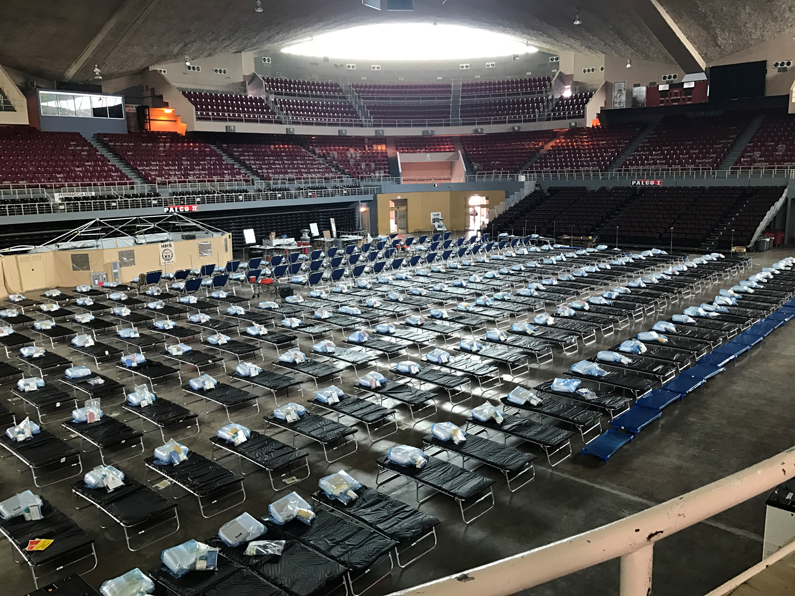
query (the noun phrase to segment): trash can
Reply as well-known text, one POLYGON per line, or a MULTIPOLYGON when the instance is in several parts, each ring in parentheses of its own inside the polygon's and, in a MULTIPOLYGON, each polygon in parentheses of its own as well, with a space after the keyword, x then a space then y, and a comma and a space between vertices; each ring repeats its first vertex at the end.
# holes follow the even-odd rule
POLYGON ((773 554, 795 537, 795 481, 790 481, 779 486, 771 493, 766 502, 766 514, 763 544, 763 559, 773 554))

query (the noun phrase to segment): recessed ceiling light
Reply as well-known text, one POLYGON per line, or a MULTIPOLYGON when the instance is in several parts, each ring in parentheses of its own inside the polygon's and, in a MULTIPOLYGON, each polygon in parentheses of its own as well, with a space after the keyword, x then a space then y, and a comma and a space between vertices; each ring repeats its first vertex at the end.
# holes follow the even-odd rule
POLYGON ((579 7, 576 12, 575 20, 573 21, 573 25, 578 26, 582 24, 582 22, 580 18, 580 12, 579 7))
POLYGON ((262 13, 264 9, 263 9, 261 0, 257 0, 256 3, 256 5, 255 12, 260 13, 262 13))

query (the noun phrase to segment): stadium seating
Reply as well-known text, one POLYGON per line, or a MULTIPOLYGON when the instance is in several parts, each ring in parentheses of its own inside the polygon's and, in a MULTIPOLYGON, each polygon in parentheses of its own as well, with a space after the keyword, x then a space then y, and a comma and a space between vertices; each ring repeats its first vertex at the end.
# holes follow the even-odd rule
POLYGON ((555 136, 555 131, 549 130, 542 131, 466 136, 461 139, 469 164, 469 172, 499 172, 516 173, 532 157, 539 151, 555 136))
POLYGON ((263 137, 253 139, 247 143, 219 143, 220 148, 253 170, 261 177, 266 180, 282 180, 308 178, 318 178, 327 179, 340 177, 340 173, 336 171, 306 149, 281 137, 263 137))
POLYGON ((462 98, 460 113, 462 125, 487 124, 491 122, 500 123, 511 123, 536 120, 544 117, 549 107, 549 98, 545 96, 530 96, 528 97, 489 99, 468 99, 462 98))
POLYGON ((273 123, 281 121, 262 97, 216 93, 184 91, 183 95, 196 107, 196 119, 201 120, 214 120, 273 123))
POLYGON ((297 99, 277 99, 276 101, 280 108, 289 119, 290 123, 301 124, 336 123, 347 125, 363 125, 361 119, 351 103, 340 101, 332 101, 297 99))
POLYGON ((190 182, 209 182, 217 180, 243 180, 249 177, 233 165, 223 161, 222 156, 210 146, 199 140, 172 133, 130 133, 128 134, 105 134, 99 135, 100 140, 151 183, 171 181, 190 182))
POLYGON ((512 206, 504 211, 489 223, 489 229, 493 229, 497 233, 506 232, 512 234, 534 233, 535 225, 533 221, 528 221, 527 216, 530 212, 544 202, 547 198, 546 193, 541 189, 536 189, 512 206))
POLYGON ((758 188, 748 187, 745 191, 744 203, 741 199, 741 205, 729 226, 723 230, 718 239, 717 248, 722 249, 730 249, 733 241, 734 246, 748 246, 759 224, 770 209, 782 195, 784 189, 780 187, 764 187, 758 188))
POLYGON ((736 140, 738 135, 748 126, 749 117, 745 115, 731 115, 697 118, 690 118, 678 115, 665 117, 652 131, 629 158, 622 167, 631 169, 648 168, 673 169, 688 168, 713 169, 717 168, 736 140))
POLYGON ((518 95, 547 93, 550 91, 551 81, 551 77, 529 77, 513 79, 490 81, 479 81, 463 82, 461 86, 461 92, 462 98, 476 96, 513 95, 518 95))
POLYGON ((371 84, 353 84, 353 89, 364 103, 375 126, 440 126, 449 123, 451 114, 452 88, 451 84, 423 84, 401 85, 371 84))
POLYGON ((23 126, 0 126, 0 188, 18 184, 29 184, 50 187, 106 182, 114 184, 123 184, 131 182, 127 176, 112 164, 78 133, 52 132, 41 132, 31 127, 23 126))
POLYGON ((757 168, 779 166, 786 166, 795 164, 795 116, 766 116, 734 165, 745 168, 753 167, 757 168))
POLYGON ((306 146, 312 151, 322 156, 353 177, 362 178, 389 176, 389 169, 385 142, 361 137, 310 137, 305 140, 306 146))
POLYGON ((561 97, 556 100, 553 106, 551 113, 552 119, 562 119, 583 117, 586 105, 592 96, 594 92, 582 92, 573 94, 569 97, 561 97))
POLYGON ((405 98, 420 99, 427 98, 429 99, 450 97, 452 93, 452 88, 450 84, 353 84, 352 88, 362 99, 373 98, 405 98))
POLYGON ((395 143, 397 151, 403 153, 425 153, 448 152, 454 152, 455 148, 450 137, 404 137, 396 139, 395 143))
POLYGON ((319 96, 323 96, 329 98, 345 98, 346 96, 341 86, 336 82, 331 81, 299 80, 280 78, 266 77, 264 81, 266 89, 272 94, 282 96, 300 96, 304 97, 319 96))
POLYGON ((587 169, 603 171, 608 168, 640 132, 640 127, 632 125, 607 128, 599 127, 566 129, 535 162, 528 167, 528 171, 554 171, 576 169, 587 169))

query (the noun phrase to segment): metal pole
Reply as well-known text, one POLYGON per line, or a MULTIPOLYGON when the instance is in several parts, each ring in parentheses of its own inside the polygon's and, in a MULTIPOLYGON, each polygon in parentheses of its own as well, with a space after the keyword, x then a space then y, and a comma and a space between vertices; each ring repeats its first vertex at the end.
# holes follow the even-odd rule
POLYGON ((556 239, 556 221, 553 221, 553 243, 556 239))
POLYGON ((628 554, 624 555, 620 558, 620 596, 647 596, 651 594, 652 580, 653 554, 653 544, 650 545, 628 554))
POLYGON ((669 254, 672 254, 673 250, 672 249, 672 242, 673 244, 672 236, 674 228, 672 226, 670 229, 670 250, 669 254))
POLYGON ((616 226, 616 234, 615 247, 618 248, 618 236, 619 226, 616 226))
POLYGON ((733 254, 734 250, 734 244, 733 239, 734 233, 734 229, 731 229, 731 239, 730 250, 730 254, 733 254))

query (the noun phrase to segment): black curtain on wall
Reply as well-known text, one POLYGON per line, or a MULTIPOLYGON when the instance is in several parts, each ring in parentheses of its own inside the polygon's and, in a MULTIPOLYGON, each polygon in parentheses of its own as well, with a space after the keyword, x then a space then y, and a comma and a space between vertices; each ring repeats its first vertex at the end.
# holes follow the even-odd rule
POLYGON ((713 102, 744 98, 764 97, 765 93, 766 72, 767 68, 766 61, 758 61, 721 66, 717 66, 709 68, 709 101, 713 102))

